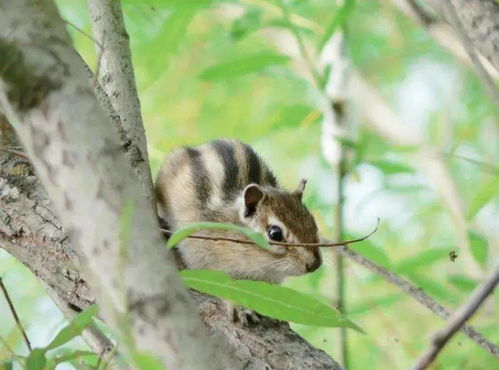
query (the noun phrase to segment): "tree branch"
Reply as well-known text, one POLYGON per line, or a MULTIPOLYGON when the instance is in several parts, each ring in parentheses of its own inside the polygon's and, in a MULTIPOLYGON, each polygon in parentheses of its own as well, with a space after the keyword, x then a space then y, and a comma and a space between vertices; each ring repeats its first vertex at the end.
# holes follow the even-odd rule
MULTIPOLYGON (((475 49, 475 44, 482 47, 482 51, 487 51, 486 55, 499 72, 499 30, 499 5, 493 1, 489 1, 491 5, 490 9, 482 9, 486 14, 478 15, 473 19, 474 7, 469 7, 469 0, 464 3, 460 0, 451 0, 444 3, 444 10, 449 23, 453 26, 467 52, 476 68, 478 75, 484 85, 496 107, 499 107, 499 92, 493 80, 484 67, 475 49), (484 46, 480 42, 482 37, 477 33, 481 33, 481 27, 475 25, 475 22, 483 22, 488 23, 485 17, 489 16, 488 10, 496 17, 496 24, 488 24, 487 26, 494 27, 497 29, 487 30, 485 36, 487 39, 492 34, 492 48, 496 49, 492 53, 488 50, 489 46, 486 41, 484 46), (465 8, 458 11, 457 6, 465 8), (463 20, 471 22, 465 24, 463 20), (472 36, 475 36, 472 42, 472 36), (496 39, 494 44, 494 38, 496 39)), ((487 4, 489 0, 481 0, 473 2, 487 4)))
MULTIPOLYGON (((0 156, 0 246, 30 269, 40 280, 44 285, 49 295, 63 313, 67 319, 71 319, 79 312, 94 302, 94 298, 85 281, 78 270, 79 263, 75 254, 69 245, 68 240, 59 222, 48 207, 49 201, 46 196, 46 192, 34 175, 29 162, 22 156, 8 152, 2 152, 0 156)), ((83 338, 94 352, 107 354, 114 344, 96 328, 90 328, 83 331, 83 338)), ((0 135, 3 145, 16 146, 14 134, 0 114, 0 135)))
POLYGON ((465 34, 470 40, 475 48, 483 55, 487 58, 497 71, 499 71, 499 4, 494 0, 456 0, 444 1, 440 0, 441 6, 444 6, 444 11, 448 11, 445 6, 452 3, 461 26, 465 34))
MULTIPOLYGON (((459 60, 469 66, 473 66, 473 63, 464 47, 463 43, 452 29, 446 22, 441 20, 436 16, 426 10, 418 1, 412 0, 392 0, 392 3, 407 16, 413 19, 424 27, 432 38, 445 49, 455 56, 459 60)), ((499 70, 496 70, 488 60, 480 53, 478 57, 482 63, 488 74, 495 81, 499 80, 499 70)))
POLYGON ((102 89, 115 113, 120 119, 113 122, 120 132, 127 133, 124 137, 120 135, 122 145, 128 155, 133 168, 140 181, 144 193, 154 206, 152 179, 149 164, 146 139, 136 85, 129 43, 129 37, 126 30, 120 0, 88 0, 92 28, 99 57, 99 62, 96 79, 100 80, 102 89))
POLYGON ((468 300, 449 318, 447 326, 433 336, 433 339, 430 348, 417 360, 413 370, 424 370, 432 363, 446 344, 452 337, 477 310, 485 300, 494 290, 499 281, 499 266, 494 270, 489 277, 485 279, 483 283, 473 291, 468 300))
POLYGON ((132 338, 134 345, 125 345, 122 349, 130 359, 135 351, 145 351, 161 359, 170 368, 187 369, 231 367, 228 353, 221 355, 207 335, 195 313, 192 303, 176 272, 173 256, 165 251, 155 216, 150 204, 141 194, 138 181, 121 152, 120 145, 85 76, 84 67, 71 45, 68 35, 53 3, 49 1, 20 0, 2 0, 0 18, 0 50, 3 56, 0 62, 1 80, 0 101, 8 119, 14 126, 28 154, 62 221, 68 236, 79 255, 85 272, 90 281, 104 319, 122 342, 128 344, 132 338), (122 239, 120 223, 125 209, 132 209, 127 239, 122 239), (127 312, 131 326, 123 325, 123 315, 127 312))
MULTIPOLYGON (((451 316, 450 312, 448 310, 422 291, 422 289, 412 284, 406 280, 387 270, 359 254, 347 248, 334 248, 334 252, 344 256, 367 268, 369 270, 381 276, 389 282, 399 287, 399 288, 438 316, 446 320, 451 316)), ((485 338, 471 326, 464 325, 460 328, 468 337, 488 352, 499 358, 499 347, 494 344, 485 338)))

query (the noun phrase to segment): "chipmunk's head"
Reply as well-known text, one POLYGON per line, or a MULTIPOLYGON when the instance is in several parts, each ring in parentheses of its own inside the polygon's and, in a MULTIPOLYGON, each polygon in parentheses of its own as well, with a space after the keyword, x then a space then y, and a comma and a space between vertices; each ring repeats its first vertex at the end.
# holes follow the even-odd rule
MULTIPOLYGON (((296 190, 290 193, 284 190, 253 184, 248 185, 244 190, 240 201, 241 205, 240 217, 243 224, 252 229, 261 232, 266 235, 269 241, 293 243, 319 243, 318 230, 313 216, 302 202, 302 197, 306 182, 302 179, 296 190)), ((268 254, 266 261, 268 271, 274 271, 281 279, 287 276, 293 276, 305 274, 314 271, 320 266, 322 261, 320 252, 318 247, 299 247, 272 245, 270 251, 262 251, 268 254)))

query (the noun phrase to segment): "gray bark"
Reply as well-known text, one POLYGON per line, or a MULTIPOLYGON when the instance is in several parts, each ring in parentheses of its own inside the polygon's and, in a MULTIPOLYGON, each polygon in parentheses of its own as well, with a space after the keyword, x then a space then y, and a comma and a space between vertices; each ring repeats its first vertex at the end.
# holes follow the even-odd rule
POLYGON ((176 272, 173 256, 167 253, 150 203, 142 196, 138 180, 122 153, 119 141, 95 97, 87 78, 81 60, 72 47, 64 25, 51 1, 1 0, 0 5, 0 74, 0 105, 9 121, 14 127, 62 223, 70 242, 78 253, 85 275, 89 280, 105 321, 125 344, 132 338, 134 345, 121 349, 130 357, 135 350, 144 351, 160 358, 168 367, 178 369, 221 368, 228 357, 225 353, 217 353, 194 310, 193 305, 176 272), (123 213, 127 208, 132 211, 127 230, 122 230, 123 213), (127 311, 131 325, 124 325, 123 316, 127 311))
POLYGON ((97 76, 103 91, 109 99, 104 108, 111 117, 115 117, 111 121, 120 133, 121 144, 128 156, 134 170, 138 177, 145 195, 154 203, 154 198, 152 190, 152 179, 149 164, 146 139, 136 85, 129 43, 129 37, 126 30, 119 0, 88 0, 89 9, 94 38, 95 38, 98 57, 97 76))
POLYGON ((477 50, 490 61, 497 71, 499 71, 499 4, 494 0, 451 0, 460 21, 467 35, 470 39, 477 50))

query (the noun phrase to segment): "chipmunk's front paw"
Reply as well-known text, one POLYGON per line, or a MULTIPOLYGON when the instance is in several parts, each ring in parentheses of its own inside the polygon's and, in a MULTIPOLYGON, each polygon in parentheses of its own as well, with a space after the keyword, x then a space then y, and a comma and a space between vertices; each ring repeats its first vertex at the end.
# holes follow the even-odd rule
POLYGON ((227 308, 229 316, 233 322, 240 322, 244 326, 254 326, 260 322, 260 316, 254 311, 250 309, 237 305, 231 303, 227 303, 227 308))

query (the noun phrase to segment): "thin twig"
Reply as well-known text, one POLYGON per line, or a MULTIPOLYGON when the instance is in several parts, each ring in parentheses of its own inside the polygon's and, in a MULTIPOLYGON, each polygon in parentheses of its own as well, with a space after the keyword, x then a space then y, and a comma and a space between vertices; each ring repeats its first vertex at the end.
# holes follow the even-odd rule
POLYGON ((29 160, 29 157, 25 154, 19 151, 9 148, 0 146, 0 151, 6 152, 17 156, 22 158, 26 160, 29 160))
MULTIPOLYGON (((373 231, 363 237, 351 240, 347 240, 342 242, 334 243, 293 243, 281 242, 269 241, 268 243, 272 245, 294 247, 334 247, 345 246, 349 244, 360 242, 365 240, 371 236, 377 231, 380 221, 378 217, 377 223, 373 231)), ((257 245, 253 241, 249 240, 234 238, 215 236, 194 235, 190 235, 186 238, 198 239, 202 240, 223 241, 227 241, 242 244, 257 245)), ((159 229, 164 233, 168 235, 171 235, 175 232, 167 229, 159 229)))
POLYGON ((71 26, 76 30, 89 39, 94 43, 99 46, 99 47, 102 51, 104 48, 102 44, 89 34, 84 31, 80 28, 74 24, 64 19, 63 22, 71 26))
MULTIPOLYGON (((431 297, 426 294, 423 290, 404 279, 368 259, 357 253, 347 248, 334 248, 335 252, 344 256, 367 268, 369 270, 381 276, 391 283, 399 287, 399 288, 438 316, 446 320, 451 316, 450 312, 431 297)), ((471 326, 463 325, 460 329, 472 340, 488 352, 499 358, 499 347, 485 338, 471 326)))
POLYGON ((417 360, 413 370, 424 370, 432 363, 446 344, 453 336, 477 310, 482 305, 485 300, 494 290, 499 281, 499 264, 491 275, 479 286, 475 289, 469 298, 450 318, 446 327, 435 334, 429 349, 417 360))
POLYGON ((442 154, 449 157, 452 157, 463 160, 476 165, 477 166, 481 168, 486 172, 497 174, 499 174, 499 167, 497 167, 490 163, 483 161, 478 160, 460 155, 453 153, 449 153, 443 152, 442 154))
POLYGON ((0 277, 0 287, 2 290, 8 304, 10 310, 14 318, 16 323, 24 338, 24 340, 30 353, 32 349, 31 344, 21 323, 14 306, 11 300, 7 290, 3 282, 2 277, 0 277))

